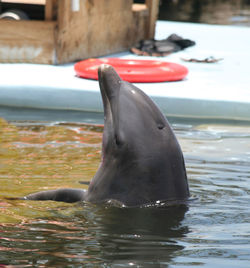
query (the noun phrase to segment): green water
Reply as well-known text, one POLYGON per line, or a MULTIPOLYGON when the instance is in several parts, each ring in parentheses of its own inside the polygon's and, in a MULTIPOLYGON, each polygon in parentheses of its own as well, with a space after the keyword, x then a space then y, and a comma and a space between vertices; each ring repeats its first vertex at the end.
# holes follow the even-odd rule
MULTIPOLYGON (((35 123, 23 123, 9 124, 1 119, 0 124, 0 140, 1 144, 0 151, 0 176, 1 182, 0 197, 13 197, 22 196, 31 192, 62 187, 79 187, 79 181, 86 180, 90 180, 97 170, 100 156, 102 133, 102 126, 75 125, 55 125, 35 123)), ((0 215, 0 222, 17 222, 25 216, 31 216, 35 213, 30 211, 31 204, 25 202, 18 203, 21 207, 21 212, 19 215, 16 203, 6 203, 3 201, 0 208, 4 213, 0 215)), ((38 203, 33 202, 32 205, 36 206, 38 203)), ((39 203, 38 207, 43 204, 39 203)))
POLYGON ((186 163, 191 193, 197 199, 190 204, 189 208, 177 208, 159 209, 153 208, 135 209, 107 207, 84 203, 72 204, 33 201, 9 200, 4 197, 20 196, 37 191, 62 187, 88 187, 77 182, 90 180, 97 170, 100 160, 102 134, 103 126, 69 123, 65 123, 17 122, 8 123, 0 119, 0 265, 13 265, 10 267, 191 267, 250 267, 250 125, 218 124, 211 123, 205 124, 178 122, 173 121, 172 124, 183 150, 186 163))

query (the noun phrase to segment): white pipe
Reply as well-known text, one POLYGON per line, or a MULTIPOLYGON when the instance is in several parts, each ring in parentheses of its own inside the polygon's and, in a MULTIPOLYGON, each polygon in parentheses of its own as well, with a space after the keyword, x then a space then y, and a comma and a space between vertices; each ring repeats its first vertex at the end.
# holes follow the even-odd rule
POLYGON ((78 0, 71 0, 71 8, 72 12, 78 12, 80 9, 80 1, 78 0))

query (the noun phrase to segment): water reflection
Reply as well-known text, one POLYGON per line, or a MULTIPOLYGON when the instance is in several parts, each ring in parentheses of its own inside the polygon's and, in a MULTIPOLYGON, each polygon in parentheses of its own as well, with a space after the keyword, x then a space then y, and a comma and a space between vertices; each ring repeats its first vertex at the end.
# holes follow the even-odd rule
POLYGON ((27 265, 37 266, 43 264, 50 267, 61 265, 65 266, 70 265, 83 264, 91 266, 105 264, 109 267, 126 267, 136 265, 146 265, 146 267, 157 267, 157 263, 167 265, 184 247, 175 240, 185 236, 188 232, 188 227, 181 224, 187 209, 185 206, 160 209, 153 208, 141 209, 115 208, 110 207, 96 206, 89 204, 75 206, 75 212, 70 215, 65 216, 64 210, 60 210, 50 211, 51 215, 49 218, 38 219, 32 224, 27 224, 10 227, 4 227, 3 240, 0 251, 5 258, 4 263, 8 260, 11 265, 20 264, 20 261, 27 265), (33 256, 26 261, 23 255, 27 251, 33 256))
POLYGON ((96 222, 100 227, 98 240, 101 246, 102 258, 111 264, 124 264, 128 265, 128 263, 139 264, 144 264, 169 263, 176 252, 183 249, 183 246, 177 243, 176 239, 184 236, 188 232, 188 228, 186 226, 182 226, 181 223, 187 210, 187 207, 173 207, 175 208, 159 209, 154 208, 136 209, 131 209, 109 208, 104 210, 99 210, 97 215, 95 215, 96 222))

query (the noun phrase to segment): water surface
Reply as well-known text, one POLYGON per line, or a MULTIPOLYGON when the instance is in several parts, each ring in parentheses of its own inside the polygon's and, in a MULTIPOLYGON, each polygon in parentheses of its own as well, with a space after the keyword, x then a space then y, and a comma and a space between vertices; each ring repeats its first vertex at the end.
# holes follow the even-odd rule
POLYGON ((182 147, 186 163, 191 193, 197 200, 193 201, 189 207, 176 207, 161 209, 147 208, 135 209, 108 207, 86 203, 70 204, 50 202, 8 200, 4 197, 14 197, 37 191, 62 187, 88 187, 77 182, 84 180, 90 180, 98 168, 101 150, 102 125, 91 125, 80 123, 64 123, 32 121, 7 123, 4 119, 0 122, 0 265, 12 265, 12 267, 191 267, 250 267, 250 124, 224 124, 188 122, 178 122, 173 120, 172 124, 182 147))

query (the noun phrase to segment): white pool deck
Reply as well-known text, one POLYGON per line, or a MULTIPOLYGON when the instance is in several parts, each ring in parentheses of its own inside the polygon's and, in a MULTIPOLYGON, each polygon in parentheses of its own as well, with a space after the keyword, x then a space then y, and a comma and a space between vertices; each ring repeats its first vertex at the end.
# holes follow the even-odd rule
MULTIPOLYGON (((250 121, 250 28, 245 27, 213 25, 158 21, 156 29, 156 39, 162 39, 173 33, 195 41, 196 45, 185 50, 166 57, 154 58, 155 59, 184 64, 189 70, 189 74, 185 80, 177 82, 151 83, 139 83, 135 85, 146 92, 159 106, 165 115, 178 117, 238 120, 250 121), (224 59, 217 63, 196 63, 184 62, 180 58, 195 58, 202 59, 211 56, 224 59)), ((98 81, 84 79, 76 77, 72 64, 56 66, 28 64, 0 64, 0 106, 66 110, 94 112, 102 112, 102 104, 98 81)), ((131 58, 147 59, 151 57, 138 57, 128 52, 112 55, 124 58, 131 58)))

